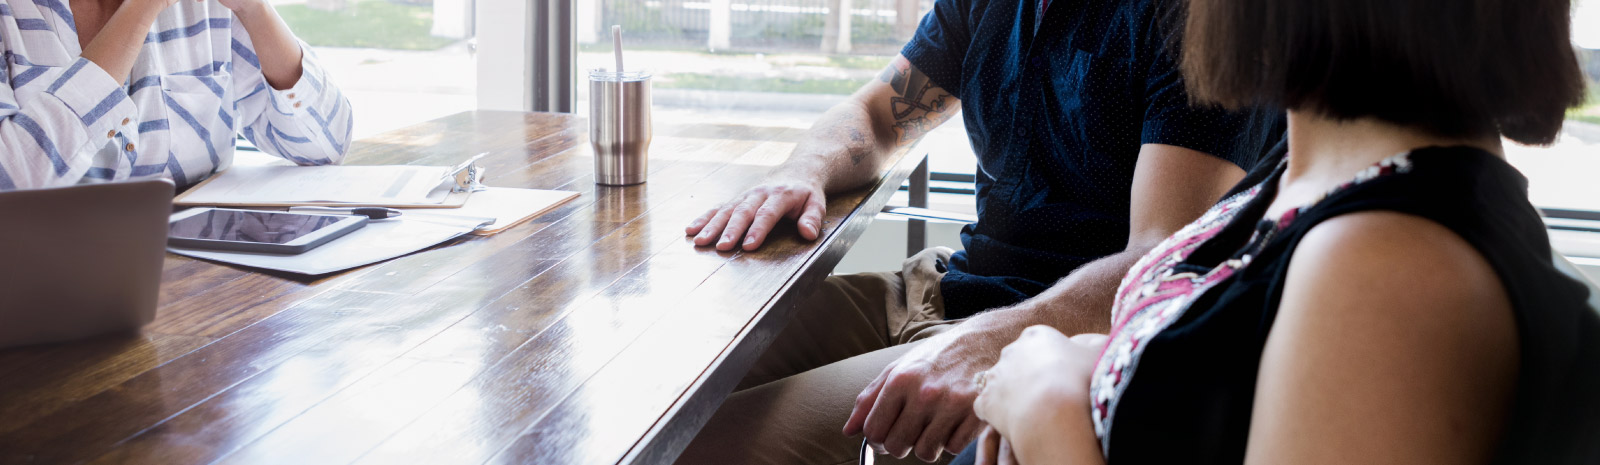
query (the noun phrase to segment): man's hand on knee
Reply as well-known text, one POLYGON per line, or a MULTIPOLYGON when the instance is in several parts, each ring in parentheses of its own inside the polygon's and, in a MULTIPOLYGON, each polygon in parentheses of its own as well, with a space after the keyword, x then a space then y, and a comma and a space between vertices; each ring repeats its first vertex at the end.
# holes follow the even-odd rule
POLYGON ((999 328, 986 328, 978 318, 959 325, 947 332, 923 341, 900 358, 888 365, 857 397, 853 411, 842 432, 848 436, 862 435, 880 452, 902 458, 913 452, 918 459, 931 462, 938 459, 942 452, 959 453, 981 432, 982 423, 973 412, 973 402, 979 391, 973 376, 994 364, 1002 347, 1016 336, 1012 332, 999 328))

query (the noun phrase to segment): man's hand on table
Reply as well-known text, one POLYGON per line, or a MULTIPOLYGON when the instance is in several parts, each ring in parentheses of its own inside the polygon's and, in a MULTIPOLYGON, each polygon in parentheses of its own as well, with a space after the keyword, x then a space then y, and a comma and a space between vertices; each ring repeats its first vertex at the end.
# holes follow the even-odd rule
POLYGON ((826 204, 823 183, 799 178, 772 177, 720 206, 713 208, 692 221, 686 229, 686 234, 695 236, 694 244, 702 247, 714 244, 718 251, 729 251, 741 246, 744 251, 755 251, 767 238, 780 219, 786 218, 794 220, 801 236, 807 240, 814 240, 819 237, 826 204))
POLYGON ((997 361, 1003 347, 1023 329, 990 311, 923 341, 887 367, 857 397, 853 411, 843 431, 846 436, 862 435, 880 452, 902 458, 911 452, 924 461, 937 460, 943 450, 957 454, 970 443, 982 429, 983 423, 974 413, 973 403, 980 391, 974 379, 975 374, 988 369, 997 361))

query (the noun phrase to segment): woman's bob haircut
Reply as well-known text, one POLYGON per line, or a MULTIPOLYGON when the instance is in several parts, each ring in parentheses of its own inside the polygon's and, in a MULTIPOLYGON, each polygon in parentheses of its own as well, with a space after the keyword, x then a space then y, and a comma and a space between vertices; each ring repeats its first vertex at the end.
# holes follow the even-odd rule
POLYGON ((1317 113, 1340 120, 1370 117, 1448 137, 1477 137, 1498 134, 1523 144, 1547 144, 1556 140, 1567 109, 1583 103, 1584 81, 1570 41, 1570 2, 1566 0, 1188 0, 1183 26, 1181 67, 1193 99, 1234 109, 1261 104, 1317 113))

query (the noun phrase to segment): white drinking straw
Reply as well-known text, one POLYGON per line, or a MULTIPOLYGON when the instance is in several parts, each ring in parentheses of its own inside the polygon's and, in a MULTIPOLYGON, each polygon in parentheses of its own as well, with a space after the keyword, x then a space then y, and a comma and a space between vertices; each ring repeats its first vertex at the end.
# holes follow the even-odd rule
POLYGON ((624 73, 623 63, 621 29, 620 25, 613 25, 611 30, 613 37, 613 45, 616 64, 616 70, 619 77, 624 73))

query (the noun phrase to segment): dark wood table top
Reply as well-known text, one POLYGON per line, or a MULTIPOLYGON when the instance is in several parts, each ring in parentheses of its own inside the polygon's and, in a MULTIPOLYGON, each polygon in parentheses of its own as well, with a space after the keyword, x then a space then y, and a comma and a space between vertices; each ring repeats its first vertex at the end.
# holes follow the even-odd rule
POLYGON ((682 450, 789 316, 796 298, 809 291, 839 260, 918 161, 904 155, 877 187, 831 199, 823 239, 810 243, 784 227, 758 253, 722 253, 694 246, 682 229, 691 218, 749 186, 786 157, 803 131, 787 128, 656 123, 648 184, 624 188, 596 187, 585 122, 570 115, 483 111, 462 113, 359 141, 352 147, 348 163, 451 165, 484 151, 489 185, 579 191, 579 199, 495 236, 463 238, 398 259, 317 278, 260 272, 169 255, 165 265, 158 317, 138 335, 109 336, 81 342, 0 350, 0 463, 312 464, 317 463, 667 463, 682 450))

